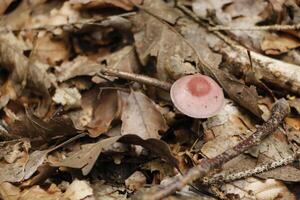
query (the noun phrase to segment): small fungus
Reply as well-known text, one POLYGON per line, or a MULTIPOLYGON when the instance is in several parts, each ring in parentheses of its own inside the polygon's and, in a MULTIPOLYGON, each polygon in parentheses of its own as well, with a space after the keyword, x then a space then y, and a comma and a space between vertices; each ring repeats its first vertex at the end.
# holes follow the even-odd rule
POLYGON ((199 74, 194 74, 196 75, 191 75, 185 76, 179 79, 172 85, 171 89, 170 94, 172 101, 177 109, 186 115, 195 118, 206 118, 211 117, 217 114, 222 108, 224 104, 224 96, 222 88, 217 84, 214 80, 207 76, 199 74))

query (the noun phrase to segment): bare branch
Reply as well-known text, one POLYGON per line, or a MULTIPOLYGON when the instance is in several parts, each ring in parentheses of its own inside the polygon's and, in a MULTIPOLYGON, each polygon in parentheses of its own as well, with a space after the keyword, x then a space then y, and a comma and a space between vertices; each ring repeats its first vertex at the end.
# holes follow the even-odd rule
POLYGON ((158 79, 143 75, 139 74, 131 73, 122 71, 115 69, 111 69, 103 68, 102 70, 101 68, 101 73, 102 73, 106 74, 110 76, 114 76, 128 80, 134 81, 145 84, 146 85, 154 86, 160 88, 164 90, 169 91, 172 85, 172 84, 167 82, 158 80, 158 79))
POLYGON ((227 30, 234 31, 262 31, 266 30, 273 31, 293 30, 299 30, 300 28, 300 24, 288 25, 275 24, 275 25, 258 26, 242 27, 237 27, 227 26, 217 25, 213 27, 209 27, 208 30, 213 31, 227 30))
POLYGON ((292 155, 279 160, 260 165, 252 169, 247 170, 235 173, 229 173, 231 174, 223 173, 216 174, 211 177, 207 177, 203 178, 203 184, 208 185, 223 182, 229 182, 240 179, 246 177, 247 177, 264 172, 274 169, 278 167, 287 165, 293 162, 297 159, 298 155, 298 153, 293 155, 292 155))

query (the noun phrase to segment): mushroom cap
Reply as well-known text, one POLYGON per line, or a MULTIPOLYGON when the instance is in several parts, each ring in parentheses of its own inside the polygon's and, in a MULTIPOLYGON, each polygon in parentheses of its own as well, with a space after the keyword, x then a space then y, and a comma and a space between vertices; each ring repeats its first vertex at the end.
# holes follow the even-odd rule
POLYGON ((222 88, 217 84, 214 80, 207 76, 199 74, 194 74, 196 75, 191 75, 185 76, 177 80, 171 87, 170 94, 172 101, 177 109, 186 115, 195 118, 206 118, 211 117, 217 114, 222 108, 224 104, 224 96, 222 88))

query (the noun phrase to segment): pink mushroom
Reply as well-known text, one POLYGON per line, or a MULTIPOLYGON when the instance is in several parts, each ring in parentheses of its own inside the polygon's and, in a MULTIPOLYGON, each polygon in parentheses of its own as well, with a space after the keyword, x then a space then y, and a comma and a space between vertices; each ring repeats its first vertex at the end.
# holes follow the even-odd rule
POLYGON ((214 80, 207 76, 199 74, 194 74, 196 75, 191 75, 185 76, 179 79, 172 85, 170 93, 171 98, 176 108, 184 114, 191 117, 196 118, 206 118, 211 117, 217 114, 222 108, 224 104, 224 95, 222 89, 214 80))

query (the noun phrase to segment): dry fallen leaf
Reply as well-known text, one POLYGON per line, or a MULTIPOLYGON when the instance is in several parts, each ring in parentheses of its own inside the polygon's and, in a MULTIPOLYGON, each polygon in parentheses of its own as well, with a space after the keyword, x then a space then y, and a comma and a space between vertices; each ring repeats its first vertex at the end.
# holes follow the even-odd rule
POLYGON ((118 94, 116 90, 109 90, 103 89, 105 90, 100 91, 98 95, 96 97, 93 110, 92 120, 88 123, 89 131, 91 137, 96 137, 103 133, 105 133, 110 127, 112 121, 117 117, 119 109, 118 101, 118 94))
POLYGON ((280 36, 272 34, 267 34, 261 44, 261 49, 266 53, 264 54, 273 55, 277 55, 285 53, 292 49, 297 48, 300 46, 300 42, 295 38, 291 37, 287 35, 280 35, 280 36))
POLYGON ((52 163, 53 166, 60 166, 81 169, 83 174, 83 175, 87 175, 91 170, 98 158, 98 157, 103 149, 108 147, 116 142, 116 141, 121 137, 117 136, 116 137, 108 138, 97 142, 84 145, 81 148, 78 152, 75 152, 59 162, 55 163, 52 163))
POLYGON ((154 75, 161 80, 175 79, 177 77, 172 77, 174 71, 180 66, 182 67, 181 71, 187 74, 197 72, 199 71, 196 66, 194 66, 190 63, 198 64, 197 56, 195 52, 183 39, 180 35, 156 18, 145 13, 141 13, 133 17, 133 22, 136 27, 142 30, 134 35, 137 52, 140 59, 143 65, 145 65, 150 62, 154 57, 157 63, 155 73, 154 75), (169 70, 171 73, 167 74, 169 70), (171 68, 175 68, 173 71, 171 68))
POLYGON ((63 41, 67 39, 68 38, 54 38, 52 34, 48 33, 41 33, 41 34, 37 36, 37 38, 35 42, 34 51, 34 57, 41 62, 46 64, 53 65, 54 65, 60 62, 68 60, 69 56, 69 50, 66 41, 63 41))
POLYGON ((87 181, 82 180, 78 180, 76 178, 70 185, 65 192, 62 198, 64 199, 75 200, 80 200, 84 199, 93 195, 93 190, 90 185, 89 185, 87 181))
POLYGON ((232 147, 245 138, 251 134, 254 128, 254 124, 252 120, 246 115, 244 111, 239 109, 232 101, 228 100, 225 103, 224 109, 216 116, 208 119, 205 123, 203 123, 206 142, 201 149, 202 153, 209 158, 211 158, 220 154, 226 150, 232 147))
POLYGON ((160 139, 159 131, 166 131, 168 127, 165 120, 159 110, 157 109, 155 104, 145 95, 141 92, 135 91, 132 90, 130 94, 126 100, 122 112, 122 126, 121 131, 122 135, 131 134, 135 134, 144 139, 153 138, 160 139))
POLYGON ((14 0, 1 0, 0 5, 0 15, 2 15, 14 0))
POLYGON ((56 74, 59 81, 62 82, 64 81, 78 76, 93 75, 97 72, 99 71, 101 66, 95 62, 92 61, 87 58, 88 57, 83 56, 79 56, 77 57, 71 61, 62 63, 62 65, 56 67, 56 74))

